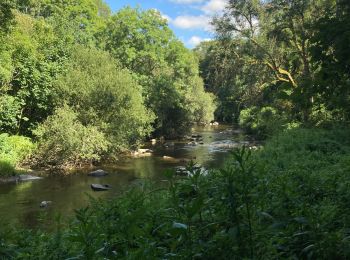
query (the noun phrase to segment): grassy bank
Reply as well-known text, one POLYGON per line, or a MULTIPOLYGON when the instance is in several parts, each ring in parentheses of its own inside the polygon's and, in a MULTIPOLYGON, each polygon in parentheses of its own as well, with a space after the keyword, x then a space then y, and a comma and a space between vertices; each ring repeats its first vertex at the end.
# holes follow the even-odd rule
POLYGON ((350 211, 348 204, 350 197, 350 131, 346 129, 327 130, 315 129, 295 129, 283 133, 269 140, 264 147, 257 151, 243 149, 234 151, 225 168, 220 170, 213 170, 206 176, 191 170, 191 176, 184 179, 177 179, 171 171, 166 173, 168 184, 165 189, 151 185, 135 188, 116 200, 104 202, 93 200, 90 207, 76 211, 76 216, 68 228, 63 228, 58 220, 56 232, 13 230, 0 235, 0 258, 13 259, 180 259, 286 259, 345 259, 350 257, 350 211))

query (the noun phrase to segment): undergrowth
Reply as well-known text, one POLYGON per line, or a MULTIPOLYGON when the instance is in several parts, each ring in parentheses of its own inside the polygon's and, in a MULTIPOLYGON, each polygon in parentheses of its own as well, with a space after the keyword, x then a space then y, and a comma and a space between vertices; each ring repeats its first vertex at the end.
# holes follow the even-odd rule
POLYGON ((202 171, 189 167, 191 174, 185 178, 178 178, 171 170, 165 173, 167 186, 145 185, 134 188, 122 196, 109 201, 92 200, 89 207, 77 210, 75 217, 67 229, 58 221, 54 232, 19 230, 8 231, 0 236, 0 255, 5 259, 346 259, 350 257, 350 209, 348 205, 350 198, 350 146, 349 131, 345 129, 330 130, 304 129, 294 129, 279 135, 268 141, 264 147, 254 152, 245 147, 232 151, 232 156, 223 169, 210 171, 206 176, 202 171))

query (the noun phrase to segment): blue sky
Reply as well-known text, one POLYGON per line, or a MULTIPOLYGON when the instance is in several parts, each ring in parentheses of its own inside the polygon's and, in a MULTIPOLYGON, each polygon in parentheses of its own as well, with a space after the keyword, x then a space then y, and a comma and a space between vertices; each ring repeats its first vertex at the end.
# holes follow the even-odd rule
POLYGON ((139 6, 143 9, 156 9, 160 11, 163 16, 167 18, 170 28, 174 31, 178 38, 184 42, 187 47, 192 48, 194 47, 202 41, 207 40, 214 37, 209 24, 212 16, 222 11, 227 1, 228 0, 145 0, 141 1, 129 0, 105 0, 114 12, 128 5, 134 7, 139 6))

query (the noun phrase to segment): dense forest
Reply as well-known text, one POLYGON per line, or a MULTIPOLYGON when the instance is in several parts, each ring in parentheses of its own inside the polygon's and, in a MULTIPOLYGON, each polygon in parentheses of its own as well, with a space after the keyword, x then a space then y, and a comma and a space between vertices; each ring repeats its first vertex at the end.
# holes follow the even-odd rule
POLYGON ((213 120, 238 125, 256 140, 262 141, 262 146, 255 149, 244 146, 231 152, 231 158, 223 169, 209 169, 207 175, 189 164, 187 177, 180 177, 171 171, 165 173, 166 185, 144 184, 111 201, 92 200, 90 206, 76 211, 76 217, 68 224, 57 218, 54 230, 0 229, 0 258, 9 259, 350 259, 350 245, 350 4, 349 0, 229 0, 223 13, 212 18, 212 25, 215 30, 215 39, 203 42, 192 50, 187 49, 169 28, 166 20, 157 11, 126 7, 113 14, 102 0, 0 0, 0 174, 12 176, 20 165, 64 167, 97 162, 137 147, 148 137, 176 138, 185 135, 193 124, 207 124, 213 120))
POLYGON ((209 123, 213 118, 214 104, 212 94, 205 93, 198 69, 198 58, 176 38, 159 12, 152 10, 145 11, 127 7, 113 14, 107 5, 100 0, 58 1, 10 1, 1 1, 0 62, 0 121, 1 141, 0 150, 2 167, 6 169, 19 163, 31 153, 31 163, 59 167, 97 161, 101 159, 138 146, 149 135, 175 137, 185 134, 193 123, 209 123))
POLYGON ((278 130, 295 125, 320 125, 329 122, 341 122, 348 121, 350 116, 349 59, 350 55, 349 51, 350 5, 348 0, 302 0, 241 1, 235 0, 230 2, 222 16, 214 18, 213 22, 217 35, 217 40, 203 43, 194 50, 199 55, 201 75, 205 82, 206 89, 216 95, 218 100, 218 108, 215 116, 221 121, 233 122, 237 121, 244 127, 260 135, 272 134, 271 130, 278 130))

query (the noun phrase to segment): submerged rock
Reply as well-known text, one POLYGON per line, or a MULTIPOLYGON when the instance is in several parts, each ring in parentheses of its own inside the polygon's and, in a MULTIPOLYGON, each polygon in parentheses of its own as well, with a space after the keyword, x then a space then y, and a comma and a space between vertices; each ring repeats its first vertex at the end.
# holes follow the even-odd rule
POLYGON ((89 174, 88 172, 88 176, 97 177, 102 177, 108 175, 108 172, 105 171, 101 169, 98 169, 98 170, 90 172, 89 174))
POLYGON ((106 191, 112 188, 111 187, 111 186, 107 184, 91 184, 91 189, 95 191, 106 191))

